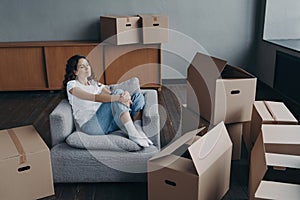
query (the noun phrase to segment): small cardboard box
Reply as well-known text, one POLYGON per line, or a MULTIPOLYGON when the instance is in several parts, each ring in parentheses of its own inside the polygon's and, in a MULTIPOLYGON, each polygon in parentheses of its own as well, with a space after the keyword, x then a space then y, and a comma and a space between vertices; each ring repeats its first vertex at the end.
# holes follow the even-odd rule
POLYGON ((54 194, 54 191, 50 158, 50 153, 48 148, 33 126, 32 125, 4 130, 0 130, 0 178, 1 176, 0 185, 0 199, 16 199, 29 200, 42 198, 54 194))
POLYGON ((295 118, 285 105, 285 104, 281 102, 263 101, 255 101, 253 107, 253 111, 251 120, 250 137, 250 141, 245 141, 246 145, 246 146, 250 146, 250 150, 251 149, 261 131, 261 128, 262 124, 286 124, 297 125, 298 123, 297 119, 295 118))
POLYGON ((141 39, 144 44, 163 43, 168 41, 168 16, 160 15, 140 15, 139 14, 141 23, 142 31, 142 35, 141 39))
POLYGON ((227 65, 226 61, 200 53, 197 53, 188 69, 187 76, 188 83, 191 87, 187 87, 187 105, 191 110, 198 111, 203 118, 214 125, 222 121, 226 124, 249 121, 251 120, 252 110, 256 92, 256 78, 247 72, 240 68, 227 65))
POLYGON ((101 40, 106 42, 109 43, 117 45, 132 44, 141 42, 140 41, 139 34, 139 17, 137 16, 100 16, 100 24, 101 40))
MULTIPOLYGON (((262 125, 262 130, 255 143, 251 152, 249 179, 249 199, 299 199, 299 185, 263 180, 267 172, 273 167, 274 170, 280 170, 282 176, 284 176, 288 169, 297 169, 298 174, 299 176, 300 162, 300 125, 262 125), (296 196, 298 198, 292 198, 296 196)), ((286 181, 289 181, 287 176, 286 181)), ((293 179, 293 176, 289 177, 293 179)))
POLYGON ((183 157, 179 154, 175 155, 174 153, 199 133, 202 129, 189 132, 185 134, 169 145, 148 161, 148 200, 177 200, 217 199, 221 199, 229 189, 231 161, 232 144, 223 121, 221 123, 187 147, 190 157, 183 157))

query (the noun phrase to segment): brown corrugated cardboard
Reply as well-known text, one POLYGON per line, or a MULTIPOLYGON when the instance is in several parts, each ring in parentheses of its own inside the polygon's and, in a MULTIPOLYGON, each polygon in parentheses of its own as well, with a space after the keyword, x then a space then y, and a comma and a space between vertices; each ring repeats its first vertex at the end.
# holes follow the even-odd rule
POLYGON ((189 132, 185 134, 169 145, 159 153, 148 161, 148 200, 166 200, 170 199, 174 200, 179 199, 191 200, 204 199, 221 199, 229 189, 232 146, 232 144, 223 121, 222 122, 212 129, 189 146, 188 150, 190 157, 184 157, 172 154, 175 150, 192 139, 202 129, 189 132))
POLYGON ((299 200, 300 196, 300 185, 283 183, 279 182, 267 181, 261 181, 259 186, 255 194, 255 199, 267 199, 271 200, 275 199, 279 199, 286 200, 284 199, 295 200, 299 200))
POLYGON ((197 53, 188 69, 187 81, 192 86, 187 88, 187 107, 195 111, 199 111, 201 116, 208 121, 215 125, 216 124, 222 121, 227 124, 241 122, 250 121, 254 99, 255 99, 256 89, 256 78, 247 72, 240 68, 227 65, 227 61, 199 53, 197 53), (197 98, 194 98, 195 94, 197 98))
POLYGON ((231 124, 226 124, 226 127, 231 140, 233 144, 232 155, 232 160, 240 160, 241 156, 242 141, 243 127, 243 123, 235 123, 231 124))
MULTIPOLYGON (((197 129, 197 128, 205 126, 206 127, 200 134, 200 135, 204 135, 208 130, 210 124, 207 121, 200 117, 200 115, 194 112, 187 108, 182 108, 182 133, 193 130, 197 129)), ((242 137, 244 129, 244 124, 248 122, 246 122, 242 123, 241 121, 240 123, 226 124, 225 125, 227 129, 229 135, 233 144, 232 156, 232 160, 239 160, 241 156, 242 141, 242 137)))
POLYGON ((251 135, 250 137, 251 130, 250 132, 251 126, 251 121, 247 121, 249 122, 244 122, 243 129, 243 138, 242 136, 245 145, 248 152, 249 155, 251 151, 250 139, 251 135))
POLYGON ((261 128, 262 124, 295 124, 293 125, 299 124, 297 120, 288 109, 282 102, 262 101, 255 101, 253 107, 253 111, 251 120, 250 137, 250 141, 245 141, 246 145, 250 147, 250 149, 251 149, 256 140, 256 139, 261 131, 261 128))
MULTIPOLYGON (((273 167, 274 170, 281 170, 283 175, 288 168, 300 169, 300 125, 262 125, 262 131, 259 135, 255 143, 251 152, 250 168, 249 177, 249 199, 254 199, 256 192, 268 169, 268 168, 273 167)), ((280 193, 288 195, 285 199, 290 199, 289 192, 288 194, 285 190, 286 187, 281 187, 277 189, 281 189, 280 193)), ((269 195, 270 198, 274 192, 269 190, 270 194, 269 195)), ((265 190, 264 190, 264 192, 269 192, 265 190)))
POLYGON ((141 39, 144 44, 163 43, 168 41, 168 16, 160 15, 140 15, 139 14, 141 23, 142 31, 142 35, 141 39))
POLYGON ((54 194, 51 163, 50 160, 50 151, 33 126, 24 126, 21 127, 0 131, 0 178, 1 176, 0 185, 0 199, 15 199, 30 200, 45 197, 54 194))
POLYGON ((101 40, 110 43, 117 45, 131 44, 138 43, 140 42, 139 33, 139 17, 137 16, 100 16, 100 24, 101 40))

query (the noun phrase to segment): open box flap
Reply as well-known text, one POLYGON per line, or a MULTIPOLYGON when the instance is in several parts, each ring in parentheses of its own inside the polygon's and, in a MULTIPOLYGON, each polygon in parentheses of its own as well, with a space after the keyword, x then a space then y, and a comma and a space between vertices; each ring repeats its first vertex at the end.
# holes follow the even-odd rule
POLYGON ((189 66, 192 66, 197 69, 202 76, 202 77, 206 77, 206 75, 210 79, 214 81, 218 79, 219 78, 221 73, 224 69, 227 63, 227 61, 217 58, 207 55, 197 52, 193 59, 191 65, 189 66))
POLYGON ((266 107, 272 116, 274 120, 279 121, 295 122, 296 124, 297 120, 285 105, 284 103, 280 102, 264 101, 264 103, 266 107))
POLYGON ((206 128, 204 127, 197 129, 186 133, 167 146, 154 156, 150 159, 149 159, 150 161, 156 159, 172 154, 176 149, 192 139, 193 138, 204 129, 206 128))
POLYGON ((193 161, 198 174, 199 175, 200 175, 204 172, 226 151, 230 148, 232 148, 232 143, 230 139, 226 128, 224 124, 224 122, 220 122, 219 124, 209 131, 202 137, 192 144, 188 149, 193 161))
POLYGON ((300 185, 284 183, 269 181, 261 181, 260 185, 255 194, 255 198, 264 199, 290 199, 298 200, 300 196, 300 185))
POLYGON ((265 101, 255 101, 254 104, 255 109, 256 109, 263 121, 274 121, 274 119, 272 115, 269 111, 264 102, 265 101))

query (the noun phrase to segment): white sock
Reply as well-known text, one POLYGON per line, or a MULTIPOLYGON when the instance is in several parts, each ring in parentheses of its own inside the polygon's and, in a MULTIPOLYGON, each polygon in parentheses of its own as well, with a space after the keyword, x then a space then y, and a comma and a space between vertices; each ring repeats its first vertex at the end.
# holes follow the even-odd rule
POLYGON ((142 137, 146 139, 149 145, 153 145, 153 142, 148 138, 143 130, 141 120, 136 120, 135 122, 134 120, 134 124, 137 130, 141 136, 142 137))
POLYGON ((130 139, 137 143, 138 144, 143 147, 149 147, 148 141, 140 135, 136 128, 131 120, 127 122, 124 125, 125 128, 128 134, 129 138, 130 139))

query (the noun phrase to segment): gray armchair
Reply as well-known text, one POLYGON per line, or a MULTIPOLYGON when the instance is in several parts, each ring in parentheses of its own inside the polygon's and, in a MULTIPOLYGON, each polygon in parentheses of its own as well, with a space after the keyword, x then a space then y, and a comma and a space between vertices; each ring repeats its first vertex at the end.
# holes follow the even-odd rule
MULTIPOLYGON (((157 91, 142 89, 141 91, 145 98, 145 105, 142 120, 144 127, 145 134, 153 141, 154 145, 147 148, 142 148, 138 151, 130 152, 125 150, 109 149, 106 144, 106 149, 98 149, 76 148, 70 145, 66 142, 68 137, 76 131, 72 114, 72 110, 70 105, 67 100, 62 100, 52 112, 50 115, 50 126, 52 142, 51 154, 51 158, 54 182, 142 182, 147 180, 147 161, 160 150, 160 132, 158 106, 157 91)), ((106 141, 110 137, 118 138, 123 136, 119 134, 100 136, 105 137, 106 141)), ((113 138, 111 143, 114 143, 113 138)))

